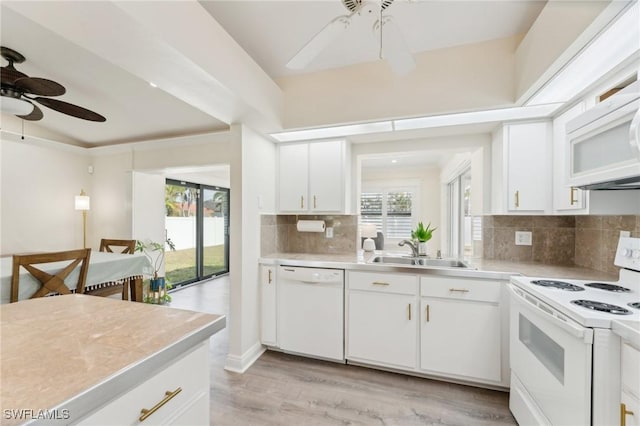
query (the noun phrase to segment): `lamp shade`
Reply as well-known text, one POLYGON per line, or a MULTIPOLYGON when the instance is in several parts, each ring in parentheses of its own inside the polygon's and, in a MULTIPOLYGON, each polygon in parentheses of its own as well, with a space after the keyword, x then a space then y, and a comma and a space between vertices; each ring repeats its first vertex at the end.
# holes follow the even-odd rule
POLYGON ((76 195, 75 198, 75 210, 80 210, 85 211, 90 210, 90 197, 83 193, 80 195, 76 195))
POLYGON ((0 110, 5 113, 13 114, 18 115, 27 115, 31 113, 34 109, 34 105, 27 101, 20 99, 15 98, 8 96, 2 96, 0 99, 0 110))
POLYGON ((365 238, 373 238, 377 237, 377 229, 375 224, 363 224, 361 227, 361 236, 365 238))

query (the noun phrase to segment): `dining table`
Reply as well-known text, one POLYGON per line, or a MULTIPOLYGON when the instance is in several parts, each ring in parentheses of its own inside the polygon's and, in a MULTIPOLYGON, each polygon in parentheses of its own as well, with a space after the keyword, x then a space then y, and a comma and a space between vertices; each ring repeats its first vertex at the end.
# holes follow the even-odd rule
MULTIPOLYGON (((126 280, 132 287, 132 300, 141 302, 143 298, 142 291, 142 281, 144 276, 149 276, 153 273, 153 269, 148 258, 143 253, 126 254, 92 251, 90 256, 85 287, 85 292, 104 287, 119 285, 126 280)), ((13 261, 13 256, 0 257, 0 304, 5 304, 10 302, 13 261)), ((40 287, 39 281, 23 268, 20 273, 18 300, 29 299, 40 287)), ((54 274, 63 269, 70 262, 63 261, 41 264, 37 267, 48 273, 54 274)), ((75 290, 79 274, 80 268, 79 266, 65 279, 65 283, 70 290, 75 290)))

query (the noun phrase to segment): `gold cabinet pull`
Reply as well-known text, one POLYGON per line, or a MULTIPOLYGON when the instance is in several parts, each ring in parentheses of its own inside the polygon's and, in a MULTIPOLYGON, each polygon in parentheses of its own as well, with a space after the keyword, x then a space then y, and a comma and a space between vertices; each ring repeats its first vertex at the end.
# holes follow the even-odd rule
POLYGON ((633 416, 634 412, 629 410, 628 411, 625 403, 621 403, 620 406, 620 425, 622 426, 626 426, 626 415, 630 415, 633 416))
POLYGON ((304 207, 304 196, 301 195, 300 202, 300 206, 302 210, 304 207))
POLYGON ((425 310, 426 322, 429 322, 430 320, 430 307, 427 303, 425 310))
POLYGON ((271 284, 272 282, 272 271, 270 268, 268 271, 268 284, 271 284))
POLYGON ((570 205, 572 206, 576 203, 578 202, 577 198, 574 198, 574 194, 577 194, 577 188, 573 187, 571 187, 570 190, 570 205))
POLYGON ((317 208, 317 198, 315 194, 313 197, 313 207, 316 208, 317 208))
POLYGON ((450 288, 449 291, 452 292, 457 292, 466 293, 470 291, 467 289, 462 289, 450 288))
POLYGON ((375 281, 371 283, 374 285, 387 286, 390 284, 388 282, 376 281, 375 281))
POLYGON ((408 306, 408 319, 410 322, 412 318, 411 309, 411 303, 409 303, 408 306))
POLYGON ((165 393, 165 397, 159 402, 149 410, 145 409, 141 409, 141 416, 138 418, 141 423, 154 413, 160 408, 172 399, 179 393, 183 390, 179 387, 172 392, 167 390, 165 393))
POLYGON ((518 208, 520 203, 519 202, 519 191, 516 191, 515 194, 515 207, 518 208))

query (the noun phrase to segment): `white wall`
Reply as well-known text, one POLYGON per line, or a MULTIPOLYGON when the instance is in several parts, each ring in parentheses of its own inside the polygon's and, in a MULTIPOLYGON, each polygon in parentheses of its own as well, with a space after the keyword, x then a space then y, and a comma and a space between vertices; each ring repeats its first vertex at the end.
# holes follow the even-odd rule
MULTIPOLYGON (((1 211, 1 232, 0 253, 7 254, 48 250, 52 251, 73 249, 82 247, 82 214, 74 209, 74 197, 83 189, 91 196, 92 208, 95 201, 91 188, 91 179, 88 173, 89 157, 83 149, 48 141, 39 140, 28 136, 22 141, 19 136, 2 131, 0 135, 1 162, 0 185, 2 194, 1 211)), ((87 213, 90 220, 92 212, 87 213)))

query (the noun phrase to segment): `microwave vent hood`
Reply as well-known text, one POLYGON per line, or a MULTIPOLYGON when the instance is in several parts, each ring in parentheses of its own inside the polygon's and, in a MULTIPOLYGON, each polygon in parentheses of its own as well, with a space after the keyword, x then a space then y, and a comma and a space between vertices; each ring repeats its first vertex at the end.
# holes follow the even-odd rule
POLYGON ((588 184, 580 185, 576 187, 583 190, 640 190, 640 176, 635 176, 610 181, 588 184))

